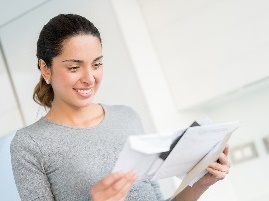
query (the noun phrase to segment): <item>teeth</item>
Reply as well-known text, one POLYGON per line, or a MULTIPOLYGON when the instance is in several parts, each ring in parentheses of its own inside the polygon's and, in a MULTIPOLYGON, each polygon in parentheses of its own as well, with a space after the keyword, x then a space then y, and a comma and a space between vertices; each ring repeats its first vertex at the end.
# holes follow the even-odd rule
POLYGON ((79 93, 84 94, 89 94, 91 91, 91 89, 86 90, 82 90, 79 89, 75 90, 79 93))

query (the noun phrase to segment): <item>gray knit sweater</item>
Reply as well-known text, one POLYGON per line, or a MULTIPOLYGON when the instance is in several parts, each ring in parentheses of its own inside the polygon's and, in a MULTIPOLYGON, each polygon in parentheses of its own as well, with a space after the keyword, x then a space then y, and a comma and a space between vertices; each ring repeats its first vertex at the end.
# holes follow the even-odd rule
MULTIPOLYGON (((143 133, 143 128, 139 116, 130 108, 126 106, 114 106, 102 105, 105 112, 105 117, 99 125, 88 128, 76 128, 55 123, 50 121, 43 117, 35 123, 18 131, 11 144, 11 151, 12 163, 15 180, 20 196, 23 201, 86 201, 90 200, 89 188, 94 184, 107 175, 111 173, 120 152, 128 136, 143 133)), ((136 182, 130 191, 126 200, 131 201, 159 201, 163 200, 159 187, 156 183, 148 181, 136 182)))

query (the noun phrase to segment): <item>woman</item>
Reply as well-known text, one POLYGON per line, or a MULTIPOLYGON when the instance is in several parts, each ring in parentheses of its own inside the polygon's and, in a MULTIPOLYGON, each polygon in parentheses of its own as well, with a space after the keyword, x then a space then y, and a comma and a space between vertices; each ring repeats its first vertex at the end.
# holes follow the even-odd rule
MULTIPOLYGON (((156 201, 163 200, 158 184, 147 180, 135 183, 136 175, 134 171, 128 172, 118 172, 111 174, 118 155, 124 143, 128 136, 143 132, 142 124, 137 113, 127 106, 111 106, 93 103, 93 98, 97 92, 101 82, 103 70, 102 61, 102 45, 99 31, 92 23, 85 18, 78 15, 68 14, 61 14, 51 19, 42 29, 37 44, 38 67, 41 72, 41 79, 35 88, 33 97, 36 102, 43 106, 50 108, 49 112, 35 123, 18 131, 11 144, 12 166, 17 187, 22 200, 29 201, 33 200, 44 201, 63 200, 74 201, 85 200, 100 201, 117 201, 121 200, 140 201, 156 201)), ((187 187, 177 196, 175 200, 197 200, 206 189, 219 180, 224 178, 229 170, 229 163, 227 159, 228 149, 227 147, 217 162, 208 167, 208 173, 191 187, 187 187)))

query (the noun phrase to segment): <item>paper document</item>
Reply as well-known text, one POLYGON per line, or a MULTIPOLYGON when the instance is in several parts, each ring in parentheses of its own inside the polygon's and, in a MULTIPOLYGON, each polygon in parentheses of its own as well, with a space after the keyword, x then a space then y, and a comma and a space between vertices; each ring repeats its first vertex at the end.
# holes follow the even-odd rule
POLYGON ((136 170, 137 172, 138 180, 148 179, 155 180, 176 176, 184 179, 174 195, 176 195, 187 186, 192 184, 206 173, 205 170, 208 165, 217 160, 220 154, 223 150, 233 131, 235 131, 239 126, 239 121, 225 123, 201 125, 195 122, 192 126, 181 129, 175 132, 158 134, 153 134, 130 136, 126 142, 123 149, 120 154, 115 166, 113 172, 121 170, 124 171, 136 170))

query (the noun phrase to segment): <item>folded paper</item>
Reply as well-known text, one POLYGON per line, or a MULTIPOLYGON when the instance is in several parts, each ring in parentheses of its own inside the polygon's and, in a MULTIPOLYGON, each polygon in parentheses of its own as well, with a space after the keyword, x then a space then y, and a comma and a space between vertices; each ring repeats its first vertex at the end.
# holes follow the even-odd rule
POLYGON ((137 135, 128 137, 123 149, 120 154, 115 166, 113 172, 121 170, 124 171, 136 170, 139 181, 144 179, 155 180, 176 176, 183 178, 181 183, 174 196, 183 190, 186 186, 191 185, 205 174, 206 167, 217 159, 223 150, 232 133, 239 127, 239 121, 215 124, 204 121, 203 123, 191 125, 195 127, 187 127, 174 132, 158 134, 137 135))

